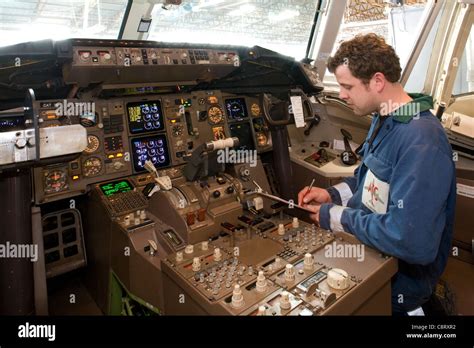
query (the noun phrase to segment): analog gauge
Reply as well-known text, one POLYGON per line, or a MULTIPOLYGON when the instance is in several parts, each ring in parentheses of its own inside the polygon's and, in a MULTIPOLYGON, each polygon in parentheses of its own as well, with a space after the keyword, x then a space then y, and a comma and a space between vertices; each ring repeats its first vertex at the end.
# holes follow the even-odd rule
POLYGON ((83 164, 83 175, 86 177, 92 177, 97 175, 101 172, 102 168, 102 162, 100 158, 96 157, 89 157, 83 164))
POLYGON ((177 124, 172 127, 172 132, 173 136, 178 137, 176 136, 181 136, 183 133, 183 125, 177 124))
POLYGON ((50 171, 44 171, 44 192, 47 194, 59 192, 67 188, 67 177, 65 171, 61 170, 54 170, 50 171))
POLYGON ((208 113, 208 118, 210 123, 213 124, 217 124, 223 121, 223 113, 222 109, 218 106, 213 106, 209 108, 208 113))
POLYGON ((208 96, 206 100, 208 104, 217 104, 218 102, 218 98, 215 96, 208 96))
POLYGON ((267 138, 266 134, 262 132, 258 132, 257 134, 256 132, 256 137, 258 146, 262 147, 267 145, 268 138, 267 138))
POLYGON ((86 149, 83 151, 88 154, 96 152, 98 150, 100 145, 100 141, 98 137, 94 135, 88 135, 87 140, 88 143, 86 149))
POLYGON ((251 106, 251 112, 252 116, 254 116, 255 117, 260 115, 261 110, 259 105, 255 103, 254 102, 251 106))

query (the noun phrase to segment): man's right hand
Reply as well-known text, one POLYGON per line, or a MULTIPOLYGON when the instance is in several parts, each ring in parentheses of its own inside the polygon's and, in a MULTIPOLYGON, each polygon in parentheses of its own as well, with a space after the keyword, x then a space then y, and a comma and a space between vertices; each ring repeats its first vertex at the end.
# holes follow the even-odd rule
POLYGON ((331 203, 332 201, 328 191, 322 188, 314 187, 306 194, 309 187, 305 186, 298 194, 298 205, 302 206, 309 204, 316 205, 320 205, 324 203, 331 203))

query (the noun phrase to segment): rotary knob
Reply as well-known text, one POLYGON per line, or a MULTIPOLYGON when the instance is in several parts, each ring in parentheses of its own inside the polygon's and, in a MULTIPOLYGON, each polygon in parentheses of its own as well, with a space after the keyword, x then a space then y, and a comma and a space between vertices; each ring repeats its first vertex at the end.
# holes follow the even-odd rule
POLYGON ((214 198, 219 198, 221 194, 219 190, 215 190, 212 194, 214 198))
POLYGON ((349 286, 349 277, 347 272, 341 269, 335 268, 330 270, 329 270, 327 274, 327 282, 329 286, 335 289, 339 290, 343 290, 348 288, 349 286))

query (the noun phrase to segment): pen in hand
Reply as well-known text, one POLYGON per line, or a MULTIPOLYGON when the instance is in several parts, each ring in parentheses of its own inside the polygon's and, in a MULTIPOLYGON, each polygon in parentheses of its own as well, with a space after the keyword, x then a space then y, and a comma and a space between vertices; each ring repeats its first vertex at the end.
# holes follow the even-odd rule
POLYGON ((303 199, 302 203, 306 203, 304 201, 304 197, 306 197, 306 196, 311 190, 314 184, 315 180, 314 177, 313 179, 310 184, 310 185, 307 190, 304 196, 303 195, 303 199))

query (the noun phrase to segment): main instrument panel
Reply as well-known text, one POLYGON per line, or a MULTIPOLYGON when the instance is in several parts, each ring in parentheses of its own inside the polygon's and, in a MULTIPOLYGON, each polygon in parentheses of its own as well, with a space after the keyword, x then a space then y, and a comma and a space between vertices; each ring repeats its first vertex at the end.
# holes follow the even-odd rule
POLYGON ((240 141, 239 149, 256 150, 259 154, 271 150, 271 136, 262 114, 259 99, 255 97, 230 95, 217 91, 200 91, 184 94, 158 95, 142 97, 126 97, 107 100, 95 99, 80 101, 74 99, 62 100, 51 100, 38 102, 43 127, 53 127, 62 125, 79 123, 86 128, 88 145, 79 158, 71 162, 35 169, 36 203, 45 203, 88 192, 90 184, 125 176, 144 173, 144 162, 149 160, 158 168, 165 168, 184 164, 194 149, 205 142, 230 137, 238 137, 240 141))

